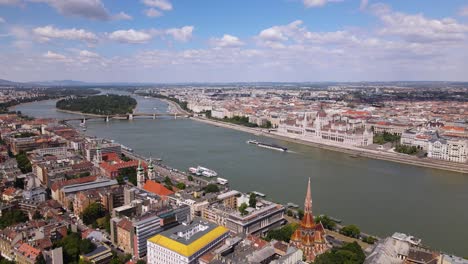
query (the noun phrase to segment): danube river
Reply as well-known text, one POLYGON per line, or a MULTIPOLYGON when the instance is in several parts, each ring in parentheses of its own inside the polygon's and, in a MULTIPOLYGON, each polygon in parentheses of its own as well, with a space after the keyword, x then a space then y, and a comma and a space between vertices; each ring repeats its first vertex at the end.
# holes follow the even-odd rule
MULTIPOLYGON (((255 190, 267 194, 268 199, 282 203, 292 202, 302 206, 306 188, 307 178, 311 177, 314 214, 327 214, 343 220, 345 224, 356 224, 365 232, 384 237, 396 232, 402 232, 422 238, 424 243, 434 248, 462 256, 468 256, 468 175, 401 164, 385 161, 351 157, 345 154, 257 136, 246 133, 210 125, 187 119, 177 119, 165 118, 159 119, 114 120, 108 123, 101 121, 89 121, 87 133, 95 136, 109 138, 132 148, 139 154, 162 158, 167 165, 186 171, 189 166, 201 165, 215 170, 224 178, 229 179, 231 188, 246 192, 255 190), (249 138, 274 143, 288 147, 292 152, 286 153, 260 148, 245 143, 249 138)), ((74 115, 55 111, 55 101, 42 101, 18 106, 15 108, 28 115, 40 117, 66 118, 74 115)), ((156 99, 147 99, 137 96, 139 112, 158 112, 167 111, 167 104, 156 99)))

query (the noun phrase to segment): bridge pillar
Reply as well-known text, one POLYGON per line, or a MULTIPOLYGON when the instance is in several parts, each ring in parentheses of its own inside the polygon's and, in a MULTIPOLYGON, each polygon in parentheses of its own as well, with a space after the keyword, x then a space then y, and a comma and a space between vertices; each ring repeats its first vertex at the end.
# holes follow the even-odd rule
POLYGON ((82 123, 84 126, 86 123, 86 118, 83 118, 82 123))
POLYGON ((177 113, 174 113, 174 119, 177 119, 177 113))
POLYGON ((153 120, 157 119, 156 118, 156 114, 153 114, 153 120))
POLYGON ((106 117, 105 121, 108 122, 109 122, 109 116, 106 116, 106 117))
POLYGON ((128 120, 133 120, 133 114, 129 114, 128 116, 128 120))

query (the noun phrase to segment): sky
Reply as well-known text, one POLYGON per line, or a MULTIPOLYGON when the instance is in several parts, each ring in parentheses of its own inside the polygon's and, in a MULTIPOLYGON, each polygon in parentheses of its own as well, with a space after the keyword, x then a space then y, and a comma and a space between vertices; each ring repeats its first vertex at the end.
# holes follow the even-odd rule
POLYGON ((0 79, 18 81, 73 80, 93 82, 143 82, 166 83, 201 82, 257 82, 388 81, 468 81, 468 0, 462 0, 82 0, 0 0, 0 79))

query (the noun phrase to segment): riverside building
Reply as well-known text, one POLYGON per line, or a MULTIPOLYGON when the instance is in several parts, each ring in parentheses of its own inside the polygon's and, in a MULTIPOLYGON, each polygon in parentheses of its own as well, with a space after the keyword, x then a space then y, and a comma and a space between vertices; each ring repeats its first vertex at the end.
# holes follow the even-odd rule
POLYGON ((343 117, 339 115, 330 116, 322 109, 315 114, 315 118, 314 119, 310 113, 304 113, 301 117, 288 118, 281 120, 278 129, 278 134, 289 137, 300 139, 306 141, 310 141, 320 143, 328 143, 352 146, 367 146, 373 143, 373 132, 365 127, 365 120, 356 118, 343 117))

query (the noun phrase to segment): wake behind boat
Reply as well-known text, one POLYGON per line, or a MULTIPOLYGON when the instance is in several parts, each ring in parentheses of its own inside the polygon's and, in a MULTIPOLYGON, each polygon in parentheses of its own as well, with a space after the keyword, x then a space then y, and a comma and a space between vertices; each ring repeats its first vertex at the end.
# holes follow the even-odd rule
POLYGON ((285 147, 284 147, 274 144, 272 144, 261 142, 254 140, 248 140, 247 143, 250 144, 259 146, 259 147, 271 149, 281 151, 286 152, 289 150, 285 147))

